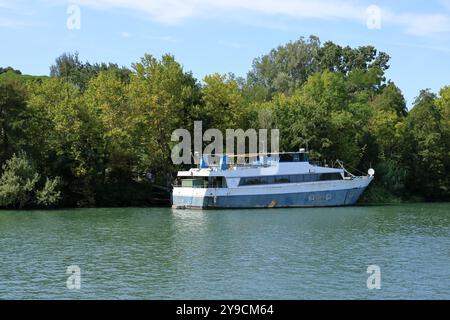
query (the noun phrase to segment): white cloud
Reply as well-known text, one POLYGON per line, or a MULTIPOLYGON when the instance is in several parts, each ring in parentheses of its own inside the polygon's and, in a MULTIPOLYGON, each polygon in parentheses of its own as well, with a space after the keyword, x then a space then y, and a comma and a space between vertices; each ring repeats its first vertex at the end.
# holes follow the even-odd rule
MULTIPOLYGON (((111 9, 128 10, 142 14, 155 21, 167 24, 178 24, 190 18, 203 17, 232 16, 238 13, 248 13, 264 15, 264 21, 270 23, 269 16, 285 17, 296 19, 319 19, 352 21, 365 27, 368 16, 366 12, 367 5, 357 0, 232 0, 40 0, 48 4, 76 4, 100 10, 107 10, 111 9)), ((391 27, 399 27, 406 33, 418 36, 427 36, 445 33, 450 33, 450 14, 441 12, 433 13, 422 13, 403 11, 394 11, 382 7, 382 28, 391 27)), ((450 0, 437 0, 444 6, 450 9, 450 0)), ((3 0, 0 0, 0 6, 10 3, 3 0)))
MULTIPOLYGON (((100 9, 118 8, 138 11, 147 15, 153 20, 169 24, 176 24, 193 17, 223 14, 231 14, 237 11, 247 11, 267 15, 285 16, 292 18, 340 19, 354 21, 361 24, 365 24, 367 19, 367 7, 354 0, 318 0, 312 1, 306 0, 188 0, 87 0, 75 0, 79 4, 100 9)), ((404 31, 410 34, 421 36, 450 32, 450 23, 449 16, 444 14, 428 14, 404 12, 393 12, 383 8, 382 23, 383 27, 392 25, 401 27, 404 31)), ((450 5, 450 0, 439 0, 445 5, 450 5)))
POLYGON ((412 35, 421 36, 425 36, 446 33, 450 33, 450 16, 443 14, 425 14, 403 13, 398 14, 387 10, 383 10, 382 15, 382 19, 386 21, 389 24, 393 25, 397 25, 403 28, 405 32, 412 35))
POLYGON ((127 9, 145 14, 156 21, 169 24, 175 24, 187 18, 195 16, 201 11, 199 7, 194 4, 199 1, 191 0, 184 1, 180 0, 151 0, 147 1, 143 0, 76 0, 69 2, 98 9, 127 9))
POLYGON ((133 10, 147 14, 154 20, 170 24, 178 23, 187 18, 198 16, 221 13, 231 13, 235 10, 247 10, 269 15, 282 15, 297 18, 349 18, 353 19, 364 20, 364 8, 355 6, 351 1, 323 0, 310 1, 302 0, 280 0, 276 1, 270 0, 74 0, 75 3, 100 9, 116 8, 133 10))
POLYGON ((411 42, 406 43, 404 42, 388 42, 385 44, 396 46, 413 48, 420 49, 431 50, 443 53, 450 54, 450 48, 449 48, 442 46, 436 46, 424 44, 418 44, 411 42))
POLYGON ((14 29, 25 28, 41 26, 45 23, 39 22, 34 19, 35 11, 25 4, 22 0, 10 1, 0 0, 0 28, 5 28, 14 29))

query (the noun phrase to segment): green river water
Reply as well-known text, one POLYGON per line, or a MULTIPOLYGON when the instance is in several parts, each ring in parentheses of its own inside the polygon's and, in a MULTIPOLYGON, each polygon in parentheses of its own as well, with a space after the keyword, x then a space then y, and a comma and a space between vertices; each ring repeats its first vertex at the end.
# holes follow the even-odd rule
POLYGON ((81 209, 45 211, 0 211, 0 299, 450 299, 450 204, 409 204, 390 206, 297 209, 272 209, 201 211, 159 208, 81 209), (368 289, 368 265, 377 265, 380 269, 381 289, 368 289), (67 284, 69 266, 79 266, 80 289, 68 289, 67 284))

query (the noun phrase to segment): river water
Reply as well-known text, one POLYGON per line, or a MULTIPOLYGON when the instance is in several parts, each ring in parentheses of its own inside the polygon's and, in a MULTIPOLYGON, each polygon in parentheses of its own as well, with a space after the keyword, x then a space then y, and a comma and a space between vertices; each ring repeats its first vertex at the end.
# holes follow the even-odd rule
POLYGON ((450 299, 450 204, 408 204, 391 206, 297 209, 271 209, 210 211, 174 210, 166 208, 84 209, 44 211, 0 211, 0 299, 450 299), (367 273, 367 267, 375 264, 381 272, 367 273), (70 266, 79 267, 79 273, 65 274, 70 266), (370 284, 379 284, 379 289, 368 289, 368 277, 370 284))

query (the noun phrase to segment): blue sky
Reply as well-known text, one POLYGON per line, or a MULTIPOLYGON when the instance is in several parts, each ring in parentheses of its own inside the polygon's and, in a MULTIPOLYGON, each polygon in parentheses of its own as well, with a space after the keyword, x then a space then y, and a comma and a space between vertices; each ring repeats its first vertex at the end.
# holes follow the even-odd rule
POLYGON ((49 74, 49 67, 57 56, 64 52, 78 51, 82 59, 92 62, 115 62, 121 65, 130 66, 146 53, 158 56, 168 52, 173 54, 186 70, 192 70, 195 76, 200 79, 213 72, 225 73, 232 72, 243 77, 250 68, 254 58, 266 53, 272 48, 303 36, 318 35, 323 42, 330 40, 342 45, 358 46, 371 44, 391 55, 391 67, 387 75, 402 89, 409 106, 422 88, 430 88, 435 92, 445 85, 450 85, 450 0, 421 1, 415 0, 380 1, 334 0, 140 0, 31 0, 0 1, 0 66, 12 66, 27 74, 49 74), (71 9, 74 4, 80 11, 80 28, 68 28, 67 21, 75 16, 71 9), (373 4, 378 11, 366 10, 373 4))

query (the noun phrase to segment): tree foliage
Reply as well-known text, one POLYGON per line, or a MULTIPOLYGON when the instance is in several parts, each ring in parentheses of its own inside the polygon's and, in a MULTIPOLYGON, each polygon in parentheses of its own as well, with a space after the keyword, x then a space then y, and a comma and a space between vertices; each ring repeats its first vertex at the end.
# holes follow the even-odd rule
POLYGON ((7 72, 11 72, 15 74, 20 75, 22 74, 20 70, 17 70, 9 66, 5 68, 0 67, 0 74, 7 73, 7 72))
POLYGON ((21 208, 34 205, 47 206, 51 206, 57 204, 60 199, 60 194, 58 190, 59 184, 59 178, 51 179, 47 178, 43 189, 39 191, 38 187, 41 177, 23 152, 18 155, 14 154, 2 167, 3 172, 0 178, 0 207, 21 208))
POLYGON ((0 82, 0 163, 2 163, 8 159, 13 153, 23 147, 24 137, 24 129, 27 116, 26 103, 26 95, 24 86, 18 81, 8 79, 0 82))
POLYGON ((88 62, 82 62, 79 58, 78 52, 73 53, 64 53, 55 59, 55 64, 50 67, 50 76, 68 81, 77 86, 81 91, 85 90, 89 81, 103 71, 112 71, 118 74, 123 80, 127 80, 129 78, 130 72, 127 68, 121 67, 113 63, 100 63, 92 64, 88 62))
POLYGON ((373 82, 374 77, 379 84, 383 79, 382 75, 389 67, 389 56, 383 52, 379 52, 372 46, 365 46, 357 48, 343 47, 328 41, 322 45, 319 38, 310 35, 309 39, 302 38, 272 50, 267 54, 254 60, 252 69, 248 74, 248 84, 257 91, 264 90, 268 98, 277 93, 292 94, 306 82, 309 76, 317 72, 329 71, 345 75, 353 74, 360 81, 353 81, 359 85, 366 85, 373 82))
POLYGON ((147 53, 129 69, 110 63, 91 64, 80 60, 77 53, 60 55, 51 68, 50 77, 23 81, 13 68, 1 68, 0 73, 17 75, 0 78, 0 207, 55 206, 103 206, 155 205, 163 197, 168 198, 168 188, 178 168, 170 161, 172 131, 179 128, 192 129, 195 120, 203 120, 203 130, 235 128, 280 129, 282 150, 291 151, 306 147, 310 150, 313 160, 328 163, 340 158, 354 173, 375 167, 377 174, 372 190, 367 193, 366 200, 382 201, 386 198, 422 198, 433 200, 450 199, 450 87, 442 88, 438 96, 426 90, 420 93, 410 112, 401 91, 392 81, 386 81, 385 72, 389 67, 389 56, 371 46, 354 48, 341 46, 330 42, 321 43, 317 37, 311 36, 279 47, 256 59, 246 79, 215 73, 204 77, 201 83, 171 55, 165 54, 159 59, 147 53))
POLYGON ((436 95, 427 90, 422 90, 416 100, 407 120, 408 143, 412 148, 408 164, 411 169, 411 174, 409 180, 412 190, 421 193, 430 199, 437 199, 448 196, 450 185, 449 172, 450 168, 449 155, 450 146, 449 141, 448 128, 445 124, 449 122, 442 111, 437 105, 442 103, 442 100, 436 101, 436 95))

